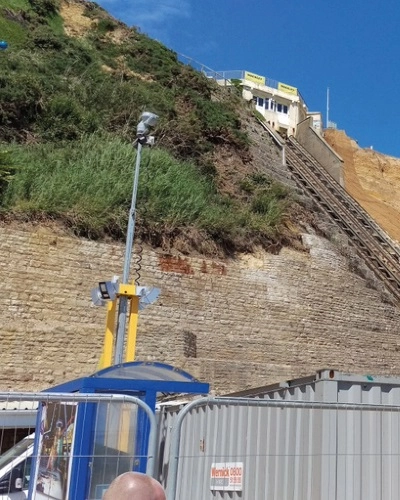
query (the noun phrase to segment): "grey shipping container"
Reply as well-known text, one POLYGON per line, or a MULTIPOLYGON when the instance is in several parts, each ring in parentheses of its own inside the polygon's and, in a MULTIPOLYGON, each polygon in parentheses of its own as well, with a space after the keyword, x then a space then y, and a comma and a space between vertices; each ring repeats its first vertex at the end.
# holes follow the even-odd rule
POLYGON ((320 370, 314 376, 228 395, 229 399, 201 403, 191 408, 182 420, 175 490, 171 493, 171 463, 177 459, 168 455, 175 438, 171 431, 176 428, 179 407, 163 407, 159 415, 160 465, 160 478, 169 489, 169 500, 203 500, 219 498, 257 500, 396 500, 400 497, 400 379, 382 377, 349 375, 333 370, 320 370))

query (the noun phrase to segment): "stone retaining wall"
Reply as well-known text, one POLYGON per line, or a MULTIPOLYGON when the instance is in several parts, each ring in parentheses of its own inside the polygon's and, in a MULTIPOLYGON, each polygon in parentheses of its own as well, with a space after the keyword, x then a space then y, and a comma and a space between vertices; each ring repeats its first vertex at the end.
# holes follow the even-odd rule
MULTIPOLYGON (((256 255, 243 255, 234 260, 224 261, 168 255, 145 248, 143 255, 141 285, 155 285, 163 290, 159 300, 140 314, 137 350, 138 359, 171 363, 212 384, 214 392, 223 393, 306 375, 325 367, 358 373, 400 375, 399 309, 381 301, 379 292, 366 287, 366 282, 349 271, 347 262, 328 241, 313 235, 303 235, 309 253, 284 248, 278 256, 261 252, 256 255)), ((94 242, 67 236, 53 228, 22 226, 18 227, 2 226, 0 230, 0 276, 2 287, 0 298, 1 320, 0 324, 1 348, 0 390, 40 390, 52 385, 94 372, 101 354, 106 309, 90 307, 90 290, 100 281, 121 273, 124 245, 94 242)))

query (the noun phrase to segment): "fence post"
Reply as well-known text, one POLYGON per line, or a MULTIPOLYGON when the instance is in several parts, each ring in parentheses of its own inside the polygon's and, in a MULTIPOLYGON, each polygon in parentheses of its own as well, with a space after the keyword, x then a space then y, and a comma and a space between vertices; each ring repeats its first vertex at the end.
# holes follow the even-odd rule
POLYGON ((167 482, 167 500, 175 500, 178 467, 179 463, 179 452, 181 433, 181 428, 185 417, 191 410, 193 408, 201 404, 209 401, 209 398, 205 397, 198 400, 193 401, 184 407, 179 413, 175 424, 172 431, 170 454, 170 464, 167 482))

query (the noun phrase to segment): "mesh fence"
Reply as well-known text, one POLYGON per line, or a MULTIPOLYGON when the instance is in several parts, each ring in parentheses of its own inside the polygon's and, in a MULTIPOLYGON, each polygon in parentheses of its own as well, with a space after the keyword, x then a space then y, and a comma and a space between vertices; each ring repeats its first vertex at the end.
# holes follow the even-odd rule
POLYGON ((119 395, 59 394, 0 393, 0 422, 2 454, 0 458, 0 498, 20 499, 25 498, 39 499, 48 498, 77 500, 82 499, 101 499, 105 490, 115 477, 126 471, 137 470, 153 475, 156 446, 155 416, 147 405, 137 398, 119 395))
POLYGON ((162 409, 156 417, 141 400, 127 396, 113 395, 0 393, 0 422, 2 454, 0 458, 0 498, 10 498, 101 499, 106 488, 117 475, 129 470, 145 471, 166 485, 168 500, 246 499, 251 500, 338 500, 392 500, 400 498, 400 405, 327 403, 237 398, 206 398, 178 407, 162 409), (25 437, 20 441, 21 431, 25 437))

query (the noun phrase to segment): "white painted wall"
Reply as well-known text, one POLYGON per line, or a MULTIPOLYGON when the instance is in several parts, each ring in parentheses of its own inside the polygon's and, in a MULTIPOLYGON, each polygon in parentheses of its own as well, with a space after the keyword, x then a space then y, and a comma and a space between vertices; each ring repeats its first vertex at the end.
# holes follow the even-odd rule
POLYGON ((313 115, 313 122, 315 130, 318 134, 322 134, 322 115, 318 112, 309 113, 306 105, 301 96, 288 93, 278 89, 250 81, 243 78, 241 80, 243 87, 243 98, 248 101, 258 98, 263 99, 263 103, 258 102, 254 102, 255 109, 263 115, 271 127, 277 131, 285 133, 288 135, 295 135, 298 123, 306 119, 308 115, 313 115), (268 107, 265 106, 265 99, 268 99, 268 107), (274 103, 271 110, 271 99, 274 103))

